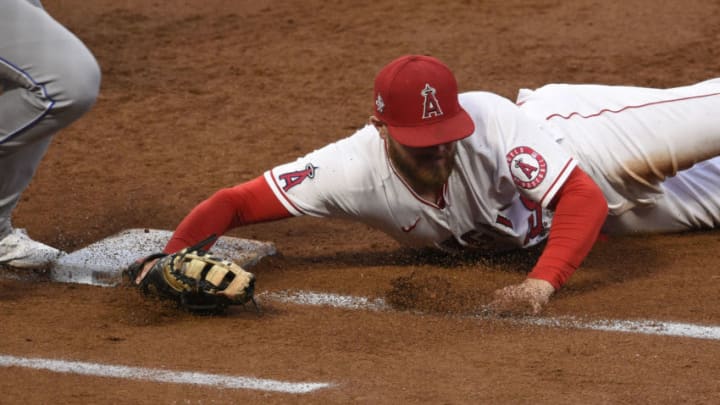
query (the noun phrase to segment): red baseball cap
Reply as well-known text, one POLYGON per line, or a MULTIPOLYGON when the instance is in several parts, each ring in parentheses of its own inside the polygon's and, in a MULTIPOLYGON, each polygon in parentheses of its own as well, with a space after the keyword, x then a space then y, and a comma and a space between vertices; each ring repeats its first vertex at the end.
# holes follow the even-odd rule
POLYGON ((374 116, 388 125, 390 134, 397 142, 410 147, 423 147, 437 145, 454 141, 467 137, 474 132, 474 124, 469 115, 459 106, 457 84, 453 74, 448 67, 436 58, 419 55, 407 55, 396 59, 384 67, 376 76, 374 88, 374 97, 375 103, 374 116))

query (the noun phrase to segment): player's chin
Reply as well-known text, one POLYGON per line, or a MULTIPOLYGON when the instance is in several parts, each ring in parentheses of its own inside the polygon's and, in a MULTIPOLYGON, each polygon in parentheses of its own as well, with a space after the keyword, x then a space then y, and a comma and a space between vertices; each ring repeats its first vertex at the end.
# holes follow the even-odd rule
POLYGON ((421 176, 429 183, 440 185, 444 184, 447 180, 452 172, 453 168, 451 163, 445 160, 440 160, 427 164, 421 171, 421 176))
POLYGON ((418 176, 420 181, 425 187, 432 188, 437 188, 442 187, 446 183, 449 176, 442 173, 436 172, 438 171, 433 172, 431 171, 418 176))

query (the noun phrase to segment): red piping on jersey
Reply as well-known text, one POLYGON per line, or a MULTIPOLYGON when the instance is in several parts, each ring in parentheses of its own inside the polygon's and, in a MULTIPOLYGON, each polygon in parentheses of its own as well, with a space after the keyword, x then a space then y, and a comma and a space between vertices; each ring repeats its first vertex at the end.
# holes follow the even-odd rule
POLYGON ((549 115, 544 119, 549 120, 555 118, 569 119, 575 116, 587 119, 597 117, 605 113, 612 113, 616 114, 631 109, 636 109, 656 105, 675 102, 701 98, 716 96, 720 95, 720 93, 712 93, 710 94, 684 97, 675 99, 651 102, 644 104, 624 107, 618 110, 602 109, 596 113, 588 115, 583 115, 578 112, 573 112, 568 115, 564 115, 557 113, 549 115))
POLYGON ((548 189, 546 193, 544 194, 540 200, 540 204, 543 205, 543 202, 547 196, 548 193, 553 189, 555 185, 565 172, 568 168, 568 166, 573 162, 572 158, 568 160, 563 168, 557 176, 555 176, 555 179, 548 189))
POLYGON ((401 228, 403 232, 408 233, 415 229, 415 228, 421 219, 422 218, 418 216, 414 223, 412 225, 408 226, 402 226, 401 228))
POLYGON ((272 179, 273 183, 276 187, 285 201, 290 205, 296 210, 299 212, 304 213, 304 211, 295 205, 286 195, 282 189, 277 182, 277 181, 271 169, 270 171, 270 176, 272 179))

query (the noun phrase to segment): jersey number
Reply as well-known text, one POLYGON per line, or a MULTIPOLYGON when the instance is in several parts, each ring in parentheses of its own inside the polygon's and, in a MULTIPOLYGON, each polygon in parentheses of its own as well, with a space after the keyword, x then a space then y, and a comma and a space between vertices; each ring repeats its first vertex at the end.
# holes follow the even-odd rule
POLYGON ((524 242, 525 246, 532 239, 542 234, 544 230, 542 219, 542 206, 539 204, 520 195, 520 199, 524 206, 530 213, 527 219, 528 225, 528 230, 524 242))
MULTIPOLYGON (((520 199, 523 205, 531 214, 527 217, 528 229, 524 239, 523 245, 527 245, 532 239, 542 235, 545 231, 542 218, 543 214, 542 206, 540 204, 521 196, 520 199)), ((503 238, 501 232, 494 228, 488 225, 476 224, 487 229, 481 230, 477 229, 467 232, 461 236, 461 240, 470 246, 477 248, 486 248, 497 245, 499 240, 497 237, 503 238), (498 237, 490 236, 494 234, 498 237)), ((498 215, 495 222, 508 228, 513 229, 513 222, 508 218, 504 216, 498 215)))

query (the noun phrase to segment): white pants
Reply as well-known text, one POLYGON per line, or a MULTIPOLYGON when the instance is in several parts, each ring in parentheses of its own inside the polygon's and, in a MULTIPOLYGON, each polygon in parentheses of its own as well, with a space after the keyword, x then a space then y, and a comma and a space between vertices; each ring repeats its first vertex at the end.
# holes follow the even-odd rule
POLYGON ((523 110, 549 127, 558 142, 578 159, 580 166, 601 186, 611 212, 603 230, 608 233, 669 232, 716 227, 720 226, 720 122, 720 78, 684 87, 659 89, 619 86, 581 85, 548 85, 533 91, 521 90, 517 101, 523 110))

